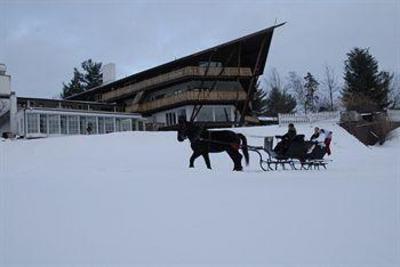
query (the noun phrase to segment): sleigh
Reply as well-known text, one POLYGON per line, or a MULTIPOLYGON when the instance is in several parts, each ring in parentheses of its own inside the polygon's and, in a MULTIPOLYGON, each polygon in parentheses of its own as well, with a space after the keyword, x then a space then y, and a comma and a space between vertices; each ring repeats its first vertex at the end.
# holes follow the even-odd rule
MULTIPOLYGON (((259 155, 259 164, 261 169, 265 171, 271 171, 280 169, 285 170, 311 170, 313 169, 318 170, 321 168, 326 169, 329 161, 323 158, 327 152, 325 147, 319 144, 304 140, 304 135, 297 135, 290 143, 284 144, 285 140, 280 140, 274 148, 273 146, 274 140, 274 136, 268 136, 264 138, 264 146, 248 146, 249 150, 259 155)), ((277 139, 283 139, 279 136, 276 136, 277 139)))

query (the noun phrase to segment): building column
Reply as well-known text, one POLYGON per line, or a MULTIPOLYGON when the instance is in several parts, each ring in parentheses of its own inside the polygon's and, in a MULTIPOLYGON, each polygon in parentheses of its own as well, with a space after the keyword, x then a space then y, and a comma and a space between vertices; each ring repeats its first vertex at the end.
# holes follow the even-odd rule
POLYGON ((10 97, 10 131, 11 133, 16 135, 17 133, 17 98, 15 92, 11 92, 10 97))

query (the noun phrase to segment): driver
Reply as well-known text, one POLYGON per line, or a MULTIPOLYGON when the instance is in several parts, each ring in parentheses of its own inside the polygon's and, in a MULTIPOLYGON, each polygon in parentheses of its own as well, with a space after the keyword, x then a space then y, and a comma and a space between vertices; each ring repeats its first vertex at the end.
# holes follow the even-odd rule
POLYGON ((288 125, 288 129, 287 133, 282 136, 276 136, 276 138, 280 138, 281 140, 276 146, 274 149, 275 152, 281 154, 285 154, 290 144, 297 134, 296 128, 295 127, 293 123, 291 123, 288 125))

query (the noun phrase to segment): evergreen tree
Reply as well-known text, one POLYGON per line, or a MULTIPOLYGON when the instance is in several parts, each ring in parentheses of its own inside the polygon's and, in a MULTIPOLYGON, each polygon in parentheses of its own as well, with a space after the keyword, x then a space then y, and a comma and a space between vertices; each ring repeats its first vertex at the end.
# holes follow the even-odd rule
POLYGON ((94 62, 90 59, 89 59, 81 63, 81 65, 83 72, 74 67, 74 72, 73 77, 68 84, 63 83, 63 90, 59 97, 65 98, 73 95, 93 88, 102 84, 102 75, 101 71, 102 63, 100 62, 94 62))
POLYGON ((389 88, 393 76, 387 72, 379 72, 377 60, 370 54, 368 49, 355 48, 348 53, 347 54, 347 59, 345 62, 345 73, 344 78, 345 82, 342 94, 342 99, 347 110, 355 110, 361 112, 369 112, 382 110, 389 106, 389 88))
POLYGON ((267 105, 266 114, 266 115, 271 116, 277 116, 279 112, 280 113, 289 113, 293 112, 296 107, 296 102, 295 98, 291 96, 291 95, 277 87, 272 87, 270 91, 266 100, 267 105))
POLYGON ((266 102, 267 93, 260 87, 260 83, 257 83, 251 104, 252 104, 252 110, 254 115, 260 115, 265 113, 267 108, 267 100, 266 102))
POLYGON ((60 95, 61 98, 64 99, 75 94, 76 94, 80 93, 84 91, 84 88, 82 82, 82 75, 77 68, 74 68, 73 78, 71 80, 68 84, 63 83, 63 90, 61 94, 60 95))
POLYGON ((316 111, 316 102, 318 101, 318 97, 316 94, 319 84, 318 82, 309 71, 307 74, 304 78, 305 82, 304 86, 305 90, 305 111, 309 111, 314 112, 316 111))
POLYGON ((81 66, 84 71, 83 77, 84 89, 87 90, 98 86, 102 84, 102 75, 101 71, 102 63, 100 62, 93 62, 92 59, 89 59, 83 62, 82 62, 81 66))

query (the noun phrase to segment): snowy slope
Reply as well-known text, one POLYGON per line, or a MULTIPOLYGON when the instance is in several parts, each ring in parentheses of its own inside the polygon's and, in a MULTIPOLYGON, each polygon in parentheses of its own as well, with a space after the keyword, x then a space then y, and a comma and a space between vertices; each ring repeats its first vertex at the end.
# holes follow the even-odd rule
MULTIPOLYGON (((187 168, 191 152, 188 143, 177 143, 175 133, 155 133, 144 132, 122 133, 99 136, 75 136, 0 143, 0 227, 0 265, 9 266, 19 263, 23 266, 63 264, 77 266, 86 264, 123 265, 162 265, 189 264, 246 266, 250 265, 273 266, 396 266, 400 263, 399 246, 400 234, 399 205, 400 201, 399 142, 395 139, 381 147, 367 148, 335 124, 321 125, 334 131, 332 163, 327 171, 295 171, 261 172, 252 153, 251 164, 243 173, 232 173, 232 163, 226 154, 212 154, 211 159, 213 170, 207 170, 202 158, 197 159, 194 170, 187 168)), ((286 128, 272 126, 254 128, 236 129, 248 136, 259 136, 282 134, 286 128)), ((313 131, 310 124, 297 128, 308 135, 313 131)), ((261 145, 263 140, 259 138, 249 137, 249 144, 261 145)))

